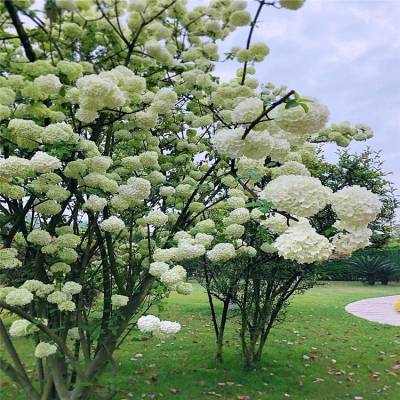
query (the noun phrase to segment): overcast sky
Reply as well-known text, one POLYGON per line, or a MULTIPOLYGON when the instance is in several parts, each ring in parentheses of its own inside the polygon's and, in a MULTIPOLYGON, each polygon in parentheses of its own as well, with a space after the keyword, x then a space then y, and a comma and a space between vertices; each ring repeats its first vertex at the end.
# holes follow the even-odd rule
MULTIPOLYGON (((305 96, 314 96, 330 108, 332 121, 338 122, 347 120, 353 123, 364 123, 372 127, 375 134, 374 138, 366 142, 356 142, 349 147, 358 151, 367 146, 382 150, 386 170, 393 172, 391 178, 400 188, 400 0, 307 0, 303 8, 297 11, 280 10, 265 6, 254 40, 267 42, 271 50, 270 54, 262 64, 258 64, 257 76, 262 83, 270 81, 276 84, 285 84, 305 96)), ((227 46, 243 45, 246 39, 248 28, 233 33, 227 46)), ((228 80, 234 72, 236 65, 220 66, 220 73, 228 80)), ((335 146, 329 146, 327 153, 330 160, 334 159, 335 146)), ((254 7, 256 1, 249 1, 254 7)))

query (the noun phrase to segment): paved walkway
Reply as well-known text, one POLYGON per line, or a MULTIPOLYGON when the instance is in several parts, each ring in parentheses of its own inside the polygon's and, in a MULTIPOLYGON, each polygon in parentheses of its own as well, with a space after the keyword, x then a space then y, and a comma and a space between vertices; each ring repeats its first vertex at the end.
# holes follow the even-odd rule
POLYGON ((351 303, 345 307, 346 311, 356 316, 371 321, 396 326, 400 326, 400 312, 395 311, 393 305, 395 301, 400 299, 400 295, 396 295, 394 296, 389 296, 374 298, 370 298, 351 303))

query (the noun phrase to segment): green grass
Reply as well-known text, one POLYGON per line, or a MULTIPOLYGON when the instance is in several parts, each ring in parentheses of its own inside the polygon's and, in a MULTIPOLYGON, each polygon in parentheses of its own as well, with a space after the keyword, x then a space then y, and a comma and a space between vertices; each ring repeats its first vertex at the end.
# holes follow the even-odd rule
MULTIPOLYGON (((155 338, 145 340, 136 334, 129 337, 122 349, 115 355, 118 365, 110 366, 101 383, 111 384, 118 390, 114 399, 169 399, 192 400, 202 399, 269 400, 287 399, 304 400, 344 400, 365 399, 400 400, 400 370, 393 367, 400 362, 400 329, 359 319, 345 312, 344 307, 347 303, 365 298, 396 294, 400 293, 400 285, 368 287, 357 283, 332 283, 316 288, 296 298, 288 311, 286 322, 275 329, 266 348, 260 368, 256 371, 246 372, 241 369, 239 344, 236 338, 238 327, 234 321, 230 321, 225 347, 225 360, 222 366, 217 366, 214 361, 214 338, 205 295, 200 287, 196 286, 194 293, 190 297, 172 296, 162 318, 181 321, 183 329, 176 339, 168 339, 162 342, 155 338)), ((1 379, 0 396, 2 400, 17 400, 25 398, 3 375, 1 379)), ((31 352, 26 339, 20 339, 18 346, 23 353, 31 352)), ((27 362, 33 364, 31 356, 27 362)))

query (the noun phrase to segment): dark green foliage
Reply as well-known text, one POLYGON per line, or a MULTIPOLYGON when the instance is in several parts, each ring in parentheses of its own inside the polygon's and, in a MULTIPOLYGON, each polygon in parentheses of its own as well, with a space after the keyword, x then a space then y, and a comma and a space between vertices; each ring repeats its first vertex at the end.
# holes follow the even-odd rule
POLYGON ((363 254, 355 257, 348 261, 348 264, 354 268, 354 271, 357 277, 363 281, 367 282, 370 285, 374 285, 377 281, 381 281, 383 284, 387 284, 392 276, 396 271, 396 265, 392 263, 389 259, 381 255, 373 255, 363 254))
POLYGON ((379 250, 372 248, 356 252, 351 259, 345 260, 335 260, 323 263, 319 271, 320 280, 353 281, 359 280, 374 285, 377 281, 387 285, 391 281, 400 281, 400 249, 395 248, 389 249, 379 250))
MULTIPOLYGON (((383 163, 381 152, 372 150, 368 147, 359 154, 351 153, 347 150, 339 150, 338 154, 339 158, 337 164, 326 163, 321 155, 321 162, 307 165, 313 176, 319 177, 323 185, 330 187, 334 191, 339 190, 346 186, 353 185, 358 185, 366 188, 374 193, 378 194, 383 204, 382 210, 375 221, 368 226, 373 230, 371 241, 373 247, 377 248, 381 248, 387 244, 390 239, 395 217, 396 209, 400 204, 393 185, 387 177, 390 174, 383 170, 383 163)), ((317 229, 322 232, 336 220, 336 216, 330 207, 328 207, 319 213, 316 223, 317 229)))

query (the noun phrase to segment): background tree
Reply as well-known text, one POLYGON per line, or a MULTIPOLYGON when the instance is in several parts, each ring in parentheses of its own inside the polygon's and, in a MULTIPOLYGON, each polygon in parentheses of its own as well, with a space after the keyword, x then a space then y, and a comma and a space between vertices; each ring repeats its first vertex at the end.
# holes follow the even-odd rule
MULTIPOLYGON (((309 166, 314 176, 318 176, 321 181, 325 185, 336 191, 346 186, 353 185, 357 185, 365 187, 378 195, 383 205, 381 211, 375 221, 369 225, 373 232, 371 239, 372 246, 376 248, 382 248, 388 243, 392 235, 396 216, 396 210, 399 206, 399 200, 394 186, 389 177, 391 173, 385 172, 381 152, 368 147, 359 154, 353 153, 348 149, 338 150, 338 161, 335 163, 326 162, 322 154, 321 161, 309 166)), ((323 221, 326 217, 326 226, 330 226, 335 219, 335 216, 329 208, 320 216, 323 221)))

